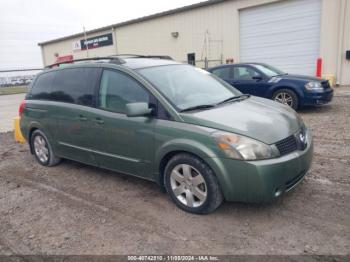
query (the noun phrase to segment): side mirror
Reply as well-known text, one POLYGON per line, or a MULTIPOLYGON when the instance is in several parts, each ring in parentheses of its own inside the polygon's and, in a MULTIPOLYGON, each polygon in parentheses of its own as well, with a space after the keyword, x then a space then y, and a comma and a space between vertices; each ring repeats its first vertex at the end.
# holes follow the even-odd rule
POLYGON ((126 104, 126 113, 128 117, 137 117, 151 115, 153 109, 149 107, 148 103, 140 102, 136 102, 134 103, 130 103, 126 104))
POLYGON ((260 81, 264 78, 261 76, 253 76, 252 79, 255 80, 260 81))

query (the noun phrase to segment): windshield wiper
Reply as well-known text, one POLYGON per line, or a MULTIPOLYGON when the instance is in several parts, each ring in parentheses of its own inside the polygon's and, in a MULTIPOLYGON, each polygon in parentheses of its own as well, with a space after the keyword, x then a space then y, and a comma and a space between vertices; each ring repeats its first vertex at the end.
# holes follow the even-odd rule
POLYGON ((201 105, 193 106, 182 110, 179 112, 194 111, 192 110, 207 109, 212 108, 216 106, 217 105, 203 104, 205 105, 201 105))
POLYGON ((250 94, 244 94, 237 96, 233 96, 226 99, 216 104, 219 105, 232 101, 245 99, 250 97, 250 94))

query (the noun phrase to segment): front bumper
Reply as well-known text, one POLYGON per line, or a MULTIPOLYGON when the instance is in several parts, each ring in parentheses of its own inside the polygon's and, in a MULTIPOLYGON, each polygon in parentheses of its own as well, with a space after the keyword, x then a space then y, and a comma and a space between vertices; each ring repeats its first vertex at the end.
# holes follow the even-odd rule
POLYGON ((218 178, 222 190, 226 200, 228 201, 251 202, 259 203, 260 202, 268 202, 291 190, 301 182, 311 166, 313 154, 313 143, 310 131, 307 131, 307 147, 302 151, 296 151, 282 157, 274 159, 254 161, 243 161, 231 159, 215 158, 208 159, 209 163, 213 168, 218 178))
POLYGON ((312 93, 314 92, 306 93, 304 98, 302 102, 302 105, 320 105, 328 103, 333 99, 334 92, 332 88, 328 88, 323 92, 317 93, 319 92, 312 93))

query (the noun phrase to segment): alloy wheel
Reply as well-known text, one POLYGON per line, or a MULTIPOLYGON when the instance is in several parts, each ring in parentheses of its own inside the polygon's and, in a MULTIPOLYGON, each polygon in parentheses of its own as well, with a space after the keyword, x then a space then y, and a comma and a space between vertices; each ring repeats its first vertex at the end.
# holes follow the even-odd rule
POLYGON ((293 98, 290 94, 283 92, 277 94, 274 100, 280 103, 287 105, 291 107, 293 107, 293 98))
POLYGON ((183 204, 189 207, 198 207, 202 205, 206 201, 207 197, 207 186, 203 176, 199 171, 190 165, 186 164, 181 164, 176 166, 175 166, 171 172, 170 177, 170 182, 171 188, 174 194, 179 201, 183 204))
POLYGON ((49 157, 49 153, 48 146, 45 139, 42 136, 38 135, 34 138, 34 149, 35 153, 38 158, 42 163, 46 163, 47 162, 49 157))

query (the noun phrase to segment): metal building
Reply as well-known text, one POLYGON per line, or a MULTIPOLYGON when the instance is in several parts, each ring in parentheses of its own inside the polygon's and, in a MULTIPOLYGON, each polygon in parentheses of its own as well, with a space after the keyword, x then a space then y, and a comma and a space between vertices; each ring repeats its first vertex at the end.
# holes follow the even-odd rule
POLYGON ((222 63, 231 62, 263 62, 271 64, 287 72, 292 73, 315 75, 317 58, 322 58, 322 76, 334 78, 339 85, 350 85, 350 0, 211 0, 196 4, 116 24, 81 33, 40 43, 44 65, 66 60, 89 57, 122 54, 168 55, 179 61, 194 63, 199 67, 212 66, 222 63))

